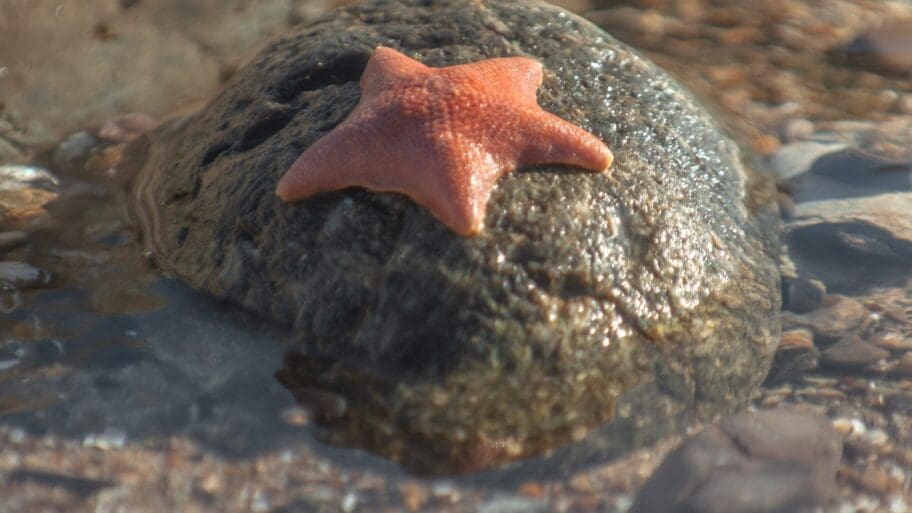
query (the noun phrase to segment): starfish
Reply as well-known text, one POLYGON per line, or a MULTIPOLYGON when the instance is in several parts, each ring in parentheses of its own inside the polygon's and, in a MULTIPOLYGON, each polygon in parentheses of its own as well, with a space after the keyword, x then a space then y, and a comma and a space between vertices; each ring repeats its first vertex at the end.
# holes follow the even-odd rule
POLYGON ((388 47, 378 47, 371 57, 360 80, 361 99, 354 109, 340 124, 304 151, 280 180, 275 191, 285 203, 325 192, 354 187, 404 194, 432 213, 438 220, 457 233, 468 237, 482 232, 486 205, 497 180, 503 175, 523 166, 538 164, 567 164, 594 171, 607 171, 614 157, 600 138, 540 108, 535 95, 543 76, 541 63, 525 57, 498 58, 433 69, 388 47))

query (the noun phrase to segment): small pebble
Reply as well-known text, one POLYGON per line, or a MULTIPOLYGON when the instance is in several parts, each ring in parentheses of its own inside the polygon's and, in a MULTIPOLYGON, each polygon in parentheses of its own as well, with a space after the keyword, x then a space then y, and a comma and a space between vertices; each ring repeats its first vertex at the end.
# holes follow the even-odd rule
POLYGON ((479 513, 535 513, 547 511, 544 503, 530 498, 509 496, 499 496, 481 504, 476 511, 479 513))
POLYGON ((861 438, 862 442, 874 447, 881 447, 885 445, 889 442, 889 437, 882 429, 873 429, 862 435, 861 438))
POLYGON ((115 428, 107 428, 99 434, 90 434, 83 439, 83 447, 91 447, 103 450, 117 449, 122 448, 126 445, 127 435, 125 431, 115 428))
POLYGON ((859 35, 841 50, 848 64, 866 69, 880 74, 905 77, 912 76, 912 18, 893 22, 881 27, 874 27, 859 35))
POLYGON ((22 262, 12 261, 0 262, 0 280, 8 282, 19 288, 28 288, 47 284, 50 280, 50 274, 41 269, 22 262))
POLYGON ((907 504, 902 496, 897 495, 890 498, 889 503, 889 513, 908 513, 908 508, 907 504))
POLYGON ((25 165, 0 165, 0 191, 19 191, 29 189, 38 184, 54 186, 59 185, 59 180, 51 173, 43 168, 25 165))
POLYGON ((310 422, 310 415, 306 409, 299 407, 292 407, 286 409, 281 413, 281 417, 284 422, 289 425, 298 427, 308 425, 310 422))
POLYGON ((818 280, 809 280, 801 278, 785 279, 783 283, 784 295, 784 304, 783 308, 796 313, 806 313, 819 308, 826 293, 826 288, 824 284, 818 280))
POLYGON ((853 432, 854 424, 855 419, 838 418, 833 420, 833 427, 838 433, 844 437, 850 436, 853 432))
POLYGON ((407 482, 399 485, 399 490, 403 504, 411 512, 415 512, 419 510, 424 506, 428 499, 427 490, 422 485, 411 482, 407 482))
POLYGON ((77 162, 86 158, 91 150, 98 142, 94 136, 86 131, 79 131, 67 137, 54 148, 52 155, 52 161, 56 168, 65 169, 72 168, 77 162))
POLYGON ((8 434, 8 438, 11 443, 15 444, 19 444, 23 442, 26 438, 26 434, 24 430, 17 428, 13 428, 15 429, 10 430, 8 434))
POLYGON ((870 338, 871 343, 879 347, 892 351, 901 351, 912 350, 912 337, 908 337, 896 332, 888 332, 886 333, 878 333, 870 338))
POLYGON ((813 340, 813 336, 810 330, 806 329, 797 329, 795 330, 789 330, 782 333, 780 341, 779 350, 782 351, 804 349, 810 349, 814 347, 813 340))
POLYGON ((224 482, 220 475, 220 474, 213 472, 206 476, 201 483, 201 488, 210 494, 215 495, 219 494, 224 489, 224 482))
POLYGON ((851 475, 852 480, 865 490, 879 495, 884 494, 890 489, 891 480, 886 471, 878 467, 871 467, 866 469, 862 472, 851 475))
POLYGON ((154 129, 157 123, 154 117, 144 113, 133 112, 116 116, 107 120, 100 128, 98 134, 100 138, 109 141, 120 143, 129 142, 135 139, 144 133, 154 129))
POLYGON ((893 369, 895 373, 902 375, 908 376, 912 376, 912 350, 902 355, 899 359, 897 366, 893 369))
POLYGON ((793 315, 788 319, 791 323, 810 328, 816 336, 831 340, 839 339, 869 325, 872 319, 870 312, 865 306, 856 300, 842 295, 828 295, 823 298, 820 307, 806 314, 800 315, 793 315))
POLYGON ((824 349, 821 353, 821 364, 827 366, 847 370, 860 370, 890 356, 889 352, 857 337, 852 335, 841 339, 836 343, 824 349))
POLYGON ((785 123, 781 131, 782 138, 789 141, 804 139, 814 134, 815 128, 814 124, 810 121, 806 119, 792 119, 785 123))
POLYGON ((579 492, 592 492, 595 488, 593 483, 590 477, 586 474, 577 474, 570 479, 569 485, 572 490, 579 492))
POLYGON ((901 114, 912 115, 912 93, 907 93, 900 96, 895 105, 895 109, 901 114))
POLYGON ((354 511, 358 504, 359 500, 358 496, 353 492, 347 492, 343 497, 340 504, 342 511, 346 513, 350 513, 354 511))
POLYGON ((254 492, 253 497, 251 501, 251 510, 255 513, 263 513, 270 510, 271 505, 265 493, 261 489, 254 492))
POLYGON ((11 283, 0 280, 0 313, 10 314, 18 308, 22 303, 21 295, 18 289, 11 283))
POLYGON ((10 231, 8 232, 0 232, 0 251, 7 251, 19 246, 27 241, 28 237, 26 233, 21 231, 10 231))

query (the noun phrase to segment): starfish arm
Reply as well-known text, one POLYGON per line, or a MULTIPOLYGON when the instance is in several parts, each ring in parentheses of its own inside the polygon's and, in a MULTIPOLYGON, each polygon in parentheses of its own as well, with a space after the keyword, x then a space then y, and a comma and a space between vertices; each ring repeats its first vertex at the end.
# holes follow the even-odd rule
POLYGON ((393 88, 397 85, 409 81, 415 81, 415 77, 420 75, 430 69, 423 64, 391 48, 378 46, 368 61, 360 81, 362 99, 369 99, 393 88))
POLYGON ((453 66, 447 69, 448 73, 478 82, 478 88, 501 93, 509 98, 511 102, 518 102, 528 104, 536 104, 536 91, 542 82, 543 76, 542 64, 532 59, 524 57, 508 57, 504 58, 496 58, 469 64, 453 66))
POLYGON ((370 174, 386 170, 384 155, 388 150, 380 140, 384 135, 383 130, 371 129, 371 123, 364 119, 372 117, 369 113, 359 116, 351 116, 329 133, 314 143, 299 156, 277 184, 276 193, 282 200, 287 202, 299 200, 320 193, 355 186, 371 186, 370 174))
POLYGON ((520 143, 523 147, 518 161, 519 165, 548 164, 566 164, 597 172, 607 171, 613 160, 613 154, 598 137, 567 121, 541 109, 539 112, 529 113, 524 120, 520 143))
POLYGON ((460 148, 460 152, 447 152, 445 157, 436 159, 420 176, 413 188, 410 197, 433 214, 439 220, 453 231, 462 235, 474 235, 482 232, 485 215, 485 208, 496 181, 506 170, 481 149, 464 146, 453 146, 460 148))

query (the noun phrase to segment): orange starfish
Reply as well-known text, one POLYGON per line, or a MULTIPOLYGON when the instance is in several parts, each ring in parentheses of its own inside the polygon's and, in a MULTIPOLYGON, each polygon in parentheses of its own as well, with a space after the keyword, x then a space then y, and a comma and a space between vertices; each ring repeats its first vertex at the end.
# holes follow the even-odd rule
POLYGON ((368 62, 360 82, 361 100, 344 121, 302 153, 278 183, 276 193, 284 202, 293 201, 323 192, 358 186, 377 191, 404 193, 460 235, 475 235, 483 228, 485 207, 496 181, 503 175, 525 165, 551 163, 573 165, 596 171, 607 170, 613 159, 612 153, 596 136, 540 108, 535 94, 542 81, 542 65, 533 59, 519 57, 491 59, 473 63, 433 69, 390 48, 378 47, 368 62))

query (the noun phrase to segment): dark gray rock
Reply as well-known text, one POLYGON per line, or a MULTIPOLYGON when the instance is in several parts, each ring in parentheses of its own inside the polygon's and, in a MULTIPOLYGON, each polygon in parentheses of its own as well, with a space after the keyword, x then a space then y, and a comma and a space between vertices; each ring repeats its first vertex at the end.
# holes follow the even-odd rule
POLYGON ((223 91, 198 113, 165 126, 131 145, 125 161, 140 163, 133 187, 136 213, 148 249, 162 269, 215 296, 229 299, 295 328, 302 354, 291 355, 278 377, 301 398, 337 394, 347 407, 319 413, 317 419, 333 428, 331 441, 377 449, 420 470, 468 470, 530 455, 578 436, 604 421, 620 427, 602 447, 606 453, 624 451, 706 417, 744 405, 768 369, 778 338, 779 283, 775 260, 776 218, 769 183, 744 169, 736 145, 720 133, 703 110, 659 69, 588 22, 544 3, 531 1, 409 1, 380 1, 343 9, 281 38, 234 75, 223 91), (538 97, 543 107, 603 137, 617 157, 610 173, 595 176, 556 166, 535 166, 502 178, 493 194, 482 236, 459 238, 406 198, 351 189, 287 206, 274 197, 275 182, 304 149, 341 121, 358 102, 360 74, 374 47, 392 46, 434 67, 498 56, 525 55, 542 61, 546 75, 538 97))
POLYGON ((699 513, 792 513, 812 510, 832 497, 835 491, 835 479, 842 453, 842 441, 827 418, 818 415, 786 409, 738 414, 690 438, 669 455, 641 490, 631 511, 635 513, 664 513, 678 512, 699 513))

